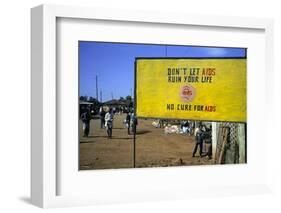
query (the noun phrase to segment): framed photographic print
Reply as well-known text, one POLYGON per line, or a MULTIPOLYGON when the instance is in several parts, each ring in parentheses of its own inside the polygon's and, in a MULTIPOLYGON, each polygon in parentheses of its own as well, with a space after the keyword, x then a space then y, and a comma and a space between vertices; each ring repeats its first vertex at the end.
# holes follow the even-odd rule
POLYGON ((33 204, 44 207, 83 205, 102 203, 133 202, 144 200, 161 200, 212 195, 244 194, 270 192, 270 156, 264 154, 264 148, 270 145, 270 136, 264 123, 272 119, 271 112, 265 110, 272 101, 271 94, 273 73, 272 62, 272 20, 265 19, 180 15, 127 11, 105 11, 100 9, 44 5, 32 9, 32 163, 32 183, 31 196, 33 204), (265 133, 257 136, 256 131, 265 133))

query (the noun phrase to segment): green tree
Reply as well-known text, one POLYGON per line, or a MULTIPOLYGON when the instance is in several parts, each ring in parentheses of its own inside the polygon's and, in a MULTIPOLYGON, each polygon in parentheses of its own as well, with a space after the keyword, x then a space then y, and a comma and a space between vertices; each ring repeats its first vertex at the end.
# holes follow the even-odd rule
POLYGON ((80 101, 87 101, 88 99, 88 97, 86 96, 80 96, 80 101))
POLYGON ((132 98, 129 94, 127 97, 126 95, 126 100, 132 101, 132 98))

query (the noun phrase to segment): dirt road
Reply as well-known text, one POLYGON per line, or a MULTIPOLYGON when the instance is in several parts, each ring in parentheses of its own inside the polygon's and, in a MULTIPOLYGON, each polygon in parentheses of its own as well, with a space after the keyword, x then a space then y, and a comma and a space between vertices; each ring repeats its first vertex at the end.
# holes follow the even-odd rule
MULTIPOLYGON (((194 136, 189 136, 185 134, 164 134, 164 128, 156 128, 151 125, 152 120, 139 119, 136 137, 136 167, 153 167, 168 166, 213 164, 207 157, 200 158, 198 152, 196 157, 192 157, 192 153, 195 143, 194 136)), ((80 136, 80 148, 79 152, 80 158, 80 170, 95 169, 124 168, 133 167, 133 135, 128 135, 127 130, 123 122, 125 115, 114 115, 113 139, 107 139, 105 128, 101 129, 100 126, 100 120, 98 119, 91 120, 90 134, 88 138, 82 137, 82 122, 79 120, 80 136)))

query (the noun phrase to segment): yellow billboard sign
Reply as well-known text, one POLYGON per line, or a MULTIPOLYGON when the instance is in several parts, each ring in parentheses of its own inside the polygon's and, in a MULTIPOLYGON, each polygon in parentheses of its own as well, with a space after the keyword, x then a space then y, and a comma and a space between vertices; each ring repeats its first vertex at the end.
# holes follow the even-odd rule
POLYGON ((223 58, 219 59, 209 58, 137 58, 135 64, 135 78, 136 113, 138 117, 201 120, 220 121, 246 122, 246 58, 223 58))

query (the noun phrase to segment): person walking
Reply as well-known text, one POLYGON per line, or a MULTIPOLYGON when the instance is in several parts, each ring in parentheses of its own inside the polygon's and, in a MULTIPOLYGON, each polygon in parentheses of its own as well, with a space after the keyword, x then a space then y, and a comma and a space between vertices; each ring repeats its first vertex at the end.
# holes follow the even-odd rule
POLYGON ((87 111, 81 114, 81 119, 83 123, 83 137, 88 137, 89 135, 90 125, 91 115, 89 110, 87 110, 87 111))
POLYGON ((206 131, 206 135, 204 137, 204 142, 207 146, 207 151, 206 155, 207 155, 209 160, 212 159, 212 126, 209 127, 211 128, 207 128, 206 131))
POLYGON ((108 109, 110 110, 105 114, 105 124, 107 132, 108 138, 112 138, 112 134, 113 122, 113 115, 112 108, 108 109))
POLYGON ((195 157, 195 155, 197 151, 197 150, 199 146, 199 151, 200 157, 202 157, 203 141, 203 136, 204 132, 203 129, 203 125, 201 124, 200 123, 198 128, 196 128, 195 133, 194 132, 196 142, 193 152, 192 157, 195 157))
POLYGON ((135 135, 136 133, 136 128, 138 124, 138 122, 137 118, 133 112, 131 116, 131 120, 132 126, 131 124, 132 128, 132 131, 135 135))
POLYGON ((130 125, 131 127, 130 123, 131 124, 130 120, 131 122, 131 117, 129 112, 127 112, 126 119, 126 125, 128 133, 129 136, 130 134, 130 125))
POLYGON ((106 114, 102 106, 100 109, 100 119, 101 123, 100 124, 100 128, 104 128, 105 126, 105 114, 106 114))

